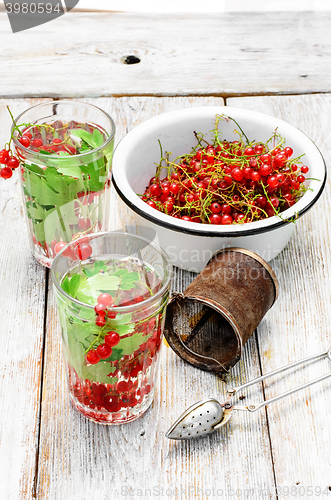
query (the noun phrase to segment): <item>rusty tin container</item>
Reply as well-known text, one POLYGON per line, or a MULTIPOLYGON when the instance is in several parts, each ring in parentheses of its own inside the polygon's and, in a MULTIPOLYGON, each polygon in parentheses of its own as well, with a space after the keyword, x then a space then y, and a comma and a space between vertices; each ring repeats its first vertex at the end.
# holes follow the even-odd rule
POLYGON ((229 248, 217 252, 211 259, 203 270, 186 289, 182 294, 173 294, 167 310, 165 330, 165 336, 172 349, 183 359, 198 368, 219 374, 228 372, 241 358, 242 348, 277 298, 279 286, 278 281, 271 267, 260 257, 251 251, 239 248, 229 248))

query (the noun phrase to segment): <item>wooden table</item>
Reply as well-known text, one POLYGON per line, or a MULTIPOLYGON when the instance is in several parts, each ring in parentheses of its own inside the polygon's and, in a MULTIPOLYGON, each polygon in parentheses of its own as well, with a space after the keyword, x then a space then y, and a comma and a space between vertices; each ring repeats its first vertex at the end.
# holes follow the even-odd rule
MULTIPOLYGON (((96 500, 165 498, 190 499, 331 498, 331 440, 330 425, 331 381, 327 381, 255 413, 236 412, 229 426, 205 439, 185 442, 170 441, 165 436, 166 430, 188 405, 210 396, 222 400, 225 390, 295 360, 330 348, 331 203, 329 179, 322 198, 297 224, 293 238, 283 252, 271 262, 280 282, 280 296, 245 347, 242 359, 229 374, 225 383, 215 376, 196 369, 179 359, 166 344, 162 347, 161 374, 153 407, 142 418, 128 425, 108 427, 95 424, 85 419, 69 405, 57 317, 49 272, 35 261, 30 254, 16 176, 0 183, 1 194, 0 287, 1 318, 0 495, 1 499, 96 500)), ((328 166, 330 162, 331 104, 331 14, 323 12, 247 13, 160 15, 113 13, 87 13, 76 11, 36 29, 12 35, 5 12, 0 12, 0 145, 8 140, 10 121, 6 108, 8 104, 15 115, 44 98, 77 97, 100 106, 110 113, 117 125, 116 141, 137 124, 164 111, 200 105, 223 104, 259 110, 284 119, 307 134, 319 146, 328 166), (122 64, 121 58, 133 54, 142 61, 133 65, 122 64)), ((247 390, 244 403, 261 401, 330 371, 330 363, 323 361, 247 390)), ((112 192, 111 228, 122 227, 130 220, 130 213, 112 192)), ((172 290, 183 290, 193 278, 193 274, 176 269, 172 290)))

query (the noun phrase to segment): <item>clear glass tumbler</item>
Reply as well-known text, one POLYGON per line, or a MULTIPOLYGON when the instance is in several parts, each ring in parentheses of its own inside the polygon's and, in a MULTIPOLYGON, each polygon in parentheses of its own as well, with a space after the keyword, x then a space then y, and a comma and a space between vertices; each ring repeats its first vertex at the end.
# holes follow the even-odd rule
POLYGON ((53 259, 60 248, 78 236, 108 230, 106 218, 109 214, 109 197, 107 193, 111 180, 111 166, 114 142, 115 125, 112 119, 106 112, 91 104, 69 100, 43 103, 30 108, 17 117, 15 121, 18 129, 13 128, 13 140, 16 153, 20 160, 20 181, 23 200, 23 206, 27 222, 33 254, 41 264, 50 267, 53 259), (27 148, 21 134, 29 138, 30 143, 27 148))
POLYGON ((172 267, 166 254, 154 244, 143 238, 130 234, 118 232, 105 232, 81 238, 65 247, 54 259, 52 267, 52 277, 59 313, 70 398, 77 410, 93 421, 105 424, 120 424, 134 420, 142 415, 152 403, 159 363, 159 352, 161 347, 166 309, 169 296, 172 267), (74 257, 77 253, 81 258, 74 257))

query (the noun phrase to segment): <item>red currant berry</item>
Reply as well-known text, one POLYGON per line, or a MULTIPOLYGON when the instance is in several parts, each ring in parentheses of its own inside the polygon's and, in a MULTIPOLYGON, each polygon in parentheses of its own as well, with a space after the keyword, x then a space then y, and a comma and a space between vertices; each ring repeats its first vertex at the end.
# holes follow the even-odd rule
POLYGON ((30 141, 29 137, 28 137, 24 135, 23 136, 18 139, 18 140, 22 146, 26 147, 27 149, 30 145, 30 141))
POLYGON ((266 206, 267 202, 267 200, 265 196, 263 195, 261 195, 257 197, 255 201, 256 201, 256 203, 259 207, 264 208, 266 206))
POLYGON ((95 350, 92 349, 85 355, 87 363, 92 364, 97 364, 100 360, 100 359, 95 350))
MULTIPOLYGON (((73 155, 74 154, 76 153, 76 148, 73 146, 65 144, 65 145, 62 146, 63 150, 73 155)), ((44 146, 43 149, 46 149, 44 146)))
POLYGON ((226 204, 222 204, 221 206, 221 210, 222 214, 226 214, 230 215, 232 211, 232 209, 230 205, 226 204))
POLYGON ((221 224, 222 216, 220 214, 216 213, 214 214, 212 214, 209 218, 210 223, 216 225, 217 225, 221 224))
POLYGON ((301 168, 301 172, 304 174, 308 173, 309 169, 306 165, 303 165, 301 168))
POLYGON ((168 200, 169 201, 165 201, 163 205, 165 213, 170 213, 173 209, 173 204, 172 202, 168 200))
POLYGON ((287 193, 283 195, 283 197, 285 201, 286 206, 289 207, 291 206, 295 203, 295 199, 294 201, 291 193, 287 193))
POLYGON ((236 167, 232 170, 231 174, 232 178, 236 181, 240 181, 244 178, 244 174, 242 170, 238 167, 236 167))
POLYGON ((253 157, 252 158, 251 157, 249 161, 249 165, 251 168, 255 168, 259 165, 258 164, 257 158, 253 157))
POLYGON ((278 183, 278 185, 282 185, 285 181, 285 176, 283 174, 279 173, 276 176, 278 183))
POLYGON ((211 207, 209 207, 211 211, 213 214, 217 214, 221 212, 221 206, 218 202, 214 202, 209 206, 211 207))
POLYGON ((146 204, 155 209, 157 208, 157 207, 154 201, 150 200, 149 199, 146 203, 146 204))
POLYGON ((192 222, 192 218, 188 216, 185 215, 181 217, 181 221, 182 220, 189 222, 192 222))
POLYGON ((211 181, 211 177, 207 176, 206 176, 203 181, 203 186, 204 188, 208 188, 211 181))
POLYGON ((301 184, 297 181, 293 179, 290 182, 290 184, 291 188, 295 190, 299 189, 300 185, 301 184))
POLYGON ((181 176, 180 172, 172 172, 171 177, 171 179, 177 181, 179 180, 181 176))
POLYGON ((251 179, 251 176, 253 171, 251 167, 245 167, 243 170, 243 174, 244 178, 249 179, 251 179))
MULTIPOLYGON (((169 195, 169 194, 162 194, 159 199, 160 199, 160 200, 163 204, 167 199, 169 195)), ((170 191, 168 192, 170 193, 170 191)), ((160 210, 160 207, 159 208, 160 210)))
POLYGON ((271 206, 267 206, 265 209, 265 211, 268 217, 271 217, 275 215, 275 211, 273 207, 271 206))
POLYGON ((264 146, 260 144, 256 144, 254 147, 255 153, 258 154, 262 154, 264 150, 264 146))
POLYGON ((54 249, 54 251, 57 255, 66 245, 66 243, 64 242, 59 242, 55 244, 54 249))
POLYGON ((251 180, 255 182, 256 182, 260 181, 261 177, 261 174, 257 171, 253 171, 251 175, 251 180))
POLYGON ((96 349, 96 353, 99 357, 101 359, 106 359, 111 356, 112 352, 112 347, 106 344, 100 344, 96 349))
POLYGON ((286 201, 290 201, 294 198, 293 197, 291 193, 287 193, 283 195, 283 197, 286 201))
POLYGON ((233 220, 233 219, 230 215, 226 214, 224 214, 223 216, 222 214, 221 220, 221 224, 223 225, 227 225, 232 224, 233 220))
POLYGON ((15 169, 19 167, 19 163, 18 159, 14 157, 10 157, 7 162, 7 167, 12 168, 10 169, 15 169))
POLYGON ((279 199, 275 196, 271 196, 270 198, 270 202, 273 207, 278 208, 279 204, 279 199))
POLYGON ((281 152, 280 148, 278 147, 274 148, 271 152, 272 156, 274 156, 274 157, 281 152))
POLYGON ((97 301, 98 304, 101 304, 107 307, 111 307, 114 305, 114 301, 113 297, 109 294, 105 293, 103 293, 98 296, 97 301))
POLYGON ((106 344, 112 347, 116 346, 120 341, 120 336, 117 332, 113 331, 109 331, 105 336, 104 340, 106 344))
POLYGON ((37 148, 41 147, 43 145, 43 141, 40 139, 33 139, 31 142, 31 146, 37 148))
POLYGON ((195 161, 193 165, 193 170, 196 174, 197 173, 200 171, 202 167, 199 161, 195 161))
POLYGON ((105 326, 106 322, 106 320, 104 316, 98 315, 97 316, 95 320, 95 324, 99 327, 101 327, 105 326))
POLYGON ((164 181, 163 183, 162 181, 161 188, 163 193, 169 195, 170 191, 170 182, 168 181, 164 181))
POLYGON ((8 162, 9 158, 9 152, 5 149, 4 149, 0 151, 0 164, 6 164, 8 162))
POLYGON ((12 169, 8 167, 5 167, 0 170, 0 175, 3 179, 7 179, 11 178, 13 174, 12 173, 12 169))
MULTIPOLYGON (((77 224, 80 231, 87 231, 91 226, 91 222, 89 218, 86 219, 80 218, 77 224)), ((86 241, 88 244, 88 239, 86 241)))
POLYGON ((278 183, 278 181, 276 177, 277 176, 269 176, 267 180, 268 185, 269 185, 271 189, 272 187, 272 189, 277 187, 278 183))
POLYGON ((182 184, 185 190, 187 190, 191 188, 192 184, 192 180, 190 179, 184 179, 184 182, 183 180, 182 184))
POLYGON ((178 183, 172 183, 170 186, 170 190, 172 194, 178 194, 180 187, 178 183))
POLYGON ((253 148, 249 147, 250 148, 246 148, 244 151, 244 155, 249 156, 253 156, 255 154, 255 150, 253 148))
POLYGON ((285 155, 286 153, 287 158, 291 157, 293 153, 293 149, 290 147, 286 147, 284 150, 285 155))
POLYGON ((133 387, 133 383, 131 380, 125 381, 122 380, 122 381, 117 382, 116 386, 116 390, 121 393, 128 392, 130 392, 131 391, 133 387))
POLYGON ((303 175, 298 175, 297 180, 299 183, 303 183, 305 180, 305 176, 303 175))
POLYGON ((108 307, 103 304, 99 304, 98 302, 94 308, 96 314, 102 317, 105 317, 107 313, 106 308, 108 307))
POLYGON ((156 184, 152 184, 149 189, 151 195, 157 197, 161 195, 161 189, 158 184, 154 183, 156 184))
POLYGON ((246 216, 243 214, 238 214, 235 219, 236 222, 239 223, 244 223, 246 219, 246 216))
POLYGON ((89 258, 92 254, 92 248, 89 244, 85 243, 79 243, 75 248, 74 252, 79 260, 85 260, 89 258))
POLYGON ((269 164, 265 163, 266 164, 262 164, 259 170, 260 175, 263 176, 267 176, 272 173, 272 168, 269 164))
POLYGON ((287 157, 286 155, 282 153, 278 153, 278 154, 274 156, 274 166, 277 168, 279 168, 283 166, 287 159, 287 157))
MULTIPOLYGON (((260 155, 260 159, 261 163, 269 165, 271 164, 271 155, 267 153, 260 155)), ((260 174, 263 175, 265 174, 260 174)))

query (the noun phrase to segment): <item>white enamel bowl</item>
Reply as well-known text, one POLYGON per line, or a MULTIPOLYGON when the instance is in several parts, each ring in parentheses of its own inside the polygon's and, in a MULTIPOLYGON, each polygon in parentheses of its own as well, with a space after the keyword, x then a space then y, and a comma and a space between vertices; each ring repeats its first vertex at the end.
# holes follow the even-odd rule
MULTIPOLYGON (((226 247, 241 247, 255 252, 268 262, 280 253, 288 242, 297 224, 287 220, 296 215, 300 217, 313 206, 321 194, 326 180, 326 168, 322 155, 314 143, 303 133, 289 124, 272 116, 245 109, 217 106, 206 106, 178 110, 161 114, 144 122, 129 132, 116 147, 113 159, 113 182, 118 194, 133 211, 138 234, 153 240, 166 252, 174 265, 190 271, 200 272, 215 252, 226 247), (160 160, 160 141, 163 152, 171 152, 171 158, 190 152, 196 141, 193 131, 204 133, 211 140, 209 132, 214 128, 215 114, 225 114, 236 120, 250 140, 265 142, 271 137, 276 128, 278 133, 286 139, 286 145, 293 148, 293 158, 304 154, 303 163, 309 167, 307 184, 310 188, 296 204, 282 213, 282 219, 276 216, 255 222, 237 225, 209 225, 183 221, 162 213, 150 207, 138 197, 136 193, 143 193, 150 180, 155 174, 156 165, 160 160)), ((237 140, 238 136, 233 131, 238 128, 232 120, 220 122, 221 139, 237 140)))

